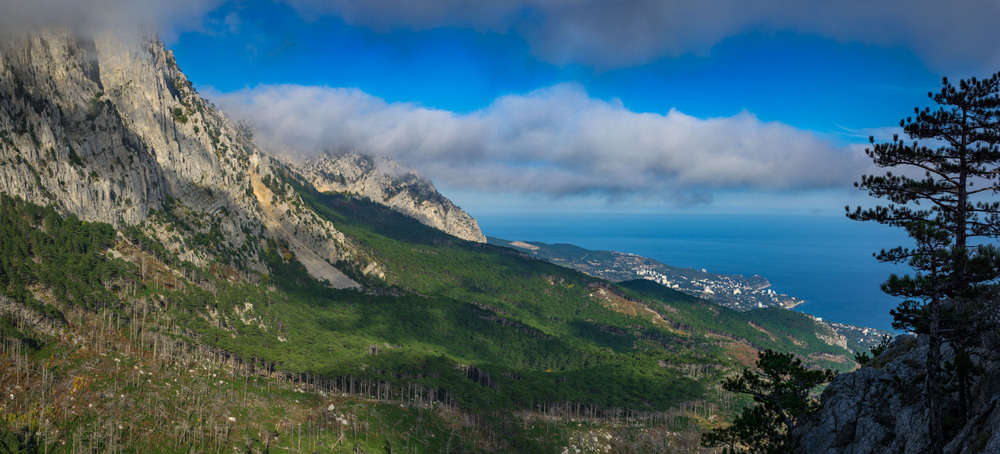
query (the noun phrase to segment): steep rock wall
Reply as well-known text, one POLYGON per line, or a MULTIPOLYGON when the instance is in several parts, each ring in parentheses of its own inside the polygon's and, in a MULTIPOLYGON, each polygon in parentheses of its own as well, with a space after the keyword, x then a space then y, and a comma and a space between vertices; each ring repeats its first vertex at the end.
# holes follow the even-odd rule
MULTIPOLYGON (((872 361, 871 365, 837 377, 823 392, 821 409, 804 420, 795 432, 802 437, 799 453, 819 454, 908 453, 919 453, 928 451, 928 414, 923 398, 922 384, 926 371, 927 344, 926 337, 898 336, 888 350, 872 361)), ((989 453, 1000 452, 1000 363, 993 361, 983 361, 983 373, 972 388, 970 403, 970 416, 967 423, 952 435, 945 449, 945 453, 989 453)), ((953 359, 953 352, 945 346, 942 353, 945 362, 953 359)), ((982 357, 990 357, 985 350, 982 357)))
POLYGON ((154 35, 106 33, 84 38, 63 30, 50 30, 0 41, 0 190, 42 204, 54 203, 63 213, 75 213, 84 220, 108 222, 117 225, 142 225, 182 258, 203 266, 217 261, 253 271, 266 271, 261 256, 267 237, 287 243, 302 259, 310 273, 338 287, 357 286, 331 264, 344 260, 355 263, 372 275, 382 275, 380 268, 350 239, 306 209, 293 191, 270 194, 265 211, 252 179, 274 173, 272 160, 258 148, 247 133, 222 115, 197 93, 177 66, 172 55, 154 35), (191 234, 217 232, 222 238, 211 248, 198 247, 190 241, 191 234), (174 228, 184 213, 189 213, 188 230, 174 228))

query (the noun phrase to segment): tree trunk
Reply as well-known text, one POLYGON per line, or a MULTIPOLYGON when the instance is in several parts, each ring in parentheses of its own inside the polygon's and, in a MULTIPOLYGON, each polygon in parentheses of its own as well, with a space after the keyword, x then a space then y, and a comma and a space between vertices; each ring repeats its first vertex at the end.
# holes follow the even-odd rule
POLYGON ((939 373, 939 367, 941 363, 941 342, 939 333, 940 313, 940 298, 935 295, 931 300, 931 308, 929 334, 928 333, 929 342, 925 388, 929 411, 929 422, 928 433, 930 441, 930 454, 942 454, 944 445, 944 439, 942 421, 942 404, 939 373))

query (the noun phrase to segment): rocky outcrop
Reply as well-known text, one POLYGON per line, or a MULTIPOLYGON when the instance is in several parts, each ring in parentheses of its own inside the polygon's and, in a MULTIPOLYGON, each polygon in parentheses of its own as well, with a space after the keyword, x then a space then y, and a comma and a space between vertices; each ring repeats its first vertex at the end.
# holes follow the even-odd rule
POLYGON ((332 265, 345 260, 373 275, 382 275, 379 266, 345 235, 304 207, 303 203, 274 176, 277 164, 259 149, 247 133, 227 119, 197 93, 176 64, 172 55, 155 36, 111 34, 81 37, 67 31, 51 30, 0 41, 0 190, 40 204, 53 204, 64 213, 74 213, 84 220, 108 222, 120 226, 137 224, 183 258, 203 266, 217 262, 249 271, 266 272, 261 255, 268 238, 287 244, 314 275, 340 288, 357 285, 332 265), (214 235, 213 247, 202 247, 191 239, 200 234, 214 235), (268 191, 260 190, 262 180, 270 175, 274 182, 268 191))
POLYGON ((431 182, 410 169, 405 168, 388 158, 376 159, 356 153, 326 154, 300 164, 296 169, 320 191, 353 193, 389 207, 418 220, 424 224, 436 228, 459 238, 482 243, 487 242, 476 220, 438 192, 431 182))
POLYGON ((817 321, 817 327, 816 334, 817 338, 831 346, 839 347, 843 349, 848 349, 848 342, 846 337, 840 334, 831 326, 821 321, 817 321))
MULTIPOLYGON (((922 386, 928 347, 925 337, 899 336, 894 340, 889 349, 872 361, 871 365, 837 377, 823 392, 821 409, 804 420, 795 431, 801 438, 800 453, 816 454, 851 453, 919 453, 927 451, 928 415, 924 404, 922 386)), ((951 439, 945 449, 946 453, 969 453, 1000 452, 1000 409, 997 404, 1000 393, 1000 363, 982 363, 985 371, 973 388, 969 420, 951 439)), ((946 346, 941 353, 946 362, 954 355, 946 346)))

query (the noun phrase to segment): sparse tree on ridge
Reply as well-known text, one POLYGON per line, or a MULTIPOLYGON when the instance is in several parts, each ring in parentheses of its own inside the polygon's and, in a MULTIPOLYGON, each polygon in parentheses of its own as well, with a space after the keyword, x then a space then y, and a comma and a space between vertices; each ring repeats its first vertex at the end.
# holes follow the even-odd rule
MULTIPOLYGON (((879 261, 906 264, 915 271, 913 275, 891 276, 881 287, 886 293, 906 299, 893 313, 894 327, 928 335, 929 342, 924 389, 930 415, 928 428, 931 452, 940 453, 945 443, 941 378, 942 361, 941 352, 942 341, 963 340, 950 343, 957 351, 968 353, 968 330, 984 318, 973 315, 990 308, 983 305, 991 299, 983 294, 991 292, 1000 275, 1000 255, 995 247, 984 242, 1000 236, 1000 203, 996 199, 1000 184, 1000 79, 999 73, 985 79, 961 80, 957 88, 944 78, 940 92, 928 94, 938 104, 936 108, 915 109, 915 115, 901 120, 900 125, 913 142, 907 143, 895 136, 891 142, 876 143, 873 137, 866 152, 879 168, 893 169, 882 175, 865 175, 855 185, 873 197, 886 200, 890 204, 868 208, 847 209, 847 216, 853 220, 872 221, 905 229, 916 245, 883 250, 875 255, 879 261)), ((968 369, 958 370, 959 380, 968 380, 968 369)))

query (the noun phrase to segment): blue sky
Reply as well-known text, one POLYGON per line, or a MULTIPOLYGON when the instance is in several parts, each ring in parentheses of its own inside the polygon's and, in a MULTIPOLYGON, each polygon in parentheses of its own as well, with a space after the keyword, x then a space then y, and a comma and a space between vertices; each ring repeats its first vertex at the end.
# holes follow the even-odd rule
POLYGON ((415 31, 404 27, 377 31, 361 25, 349 25, 334 14, 306 20, 290 6, 268 2, 229 3, 206 16, 204 29, 188 31, 169 43, 185 71, 198 85, 224 92, 270 84, 293 84, 356 88, 389 102, 411 102, 426 107, 465 113, 486 107, 498 97, 567 82, 583 84, 590 96, 606 100, 619 99, 632 111, 665 113, 673 108, 698 117, 730 116, 746 109, 766 121, 782 121, 797 127, 824 132, 839 132, 842 127, 859 129, 895 123, 901 115, 926 99, 926 92, 940 83, 940 71, 930 69, 907 48, 843 43, 793 32, 749 32, 726 38, 704 54, 689 53, 621 67, 599 67, 573 62, 559 64, 538 59, 522 36, 512 33, 485 32, 451 26, 415 31))
POLYGON ((121 24, 154 26, 198 89, 232 117, 255 123, 260 141, 276 153, 306 156, 330 150, 353 150, 393 158, 431 178, 443 192, 471 212, 575 211, 755 213, 800 212, 839 214, 842 206, 866 200, 851 185, 862 173, 874 171, 863 152, 869 133, 888 139, 900 118, 928 103, 927 92, 938 88, 942 77, 986 76, 1000 69, 1000 3, 995 0, 956 0, 944 8, 938 0, 757 0, 617 0, 239 0, 36 0, 30 3, 2 0, 5 14, 0 23, 5 28, 65 22, 80 28, 121 24))
MULTIPOLYGON (((1000 60, 995 48, 955 49, 926 43, 934 33, 951 32, 947 16, 934 27, 936 8, 892 1, 873 11, 862 2, 845 2, 845 10, 827 11, 828 21, 814 18, 823 10, 795 12, 774 4, 749 13, 740 2, 713 1, 702 8, 680 2, 578 2, 572 9, 547 1, 499 2, 497 7, 462 9, 469 3, 377 1, 363 6, 303 0, 287 2, 249 1, 222 4, 167 42, 187 74, 231 115, 254 120, 272 146, 307 154, 329 149, 350 149, 393 157, 431 177, 444 192, 472 212, 529 211, 821 212, 837 214, 843 205, 865 200, 850 184, 870 168, 862 153, 868 134, 887 135, 902 116, 927 103, 926 93, 939 85, 942 76, 961 77, 989 73, 1000 60), (864 28, 888 21, 904 23, 873 33, 864 28), (594 125, 617 124, 600 134, 594 125), (327 123, 302 128, 301 122, 327 123)), ((956 20, 956 27, 985 39, 998 37, 988 20, 984 26, 956 20)), ((955 9, 998 18, 996 3, 971 2, 955 9)))

